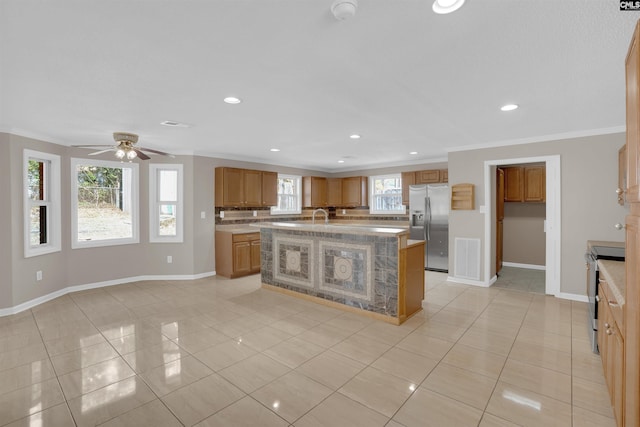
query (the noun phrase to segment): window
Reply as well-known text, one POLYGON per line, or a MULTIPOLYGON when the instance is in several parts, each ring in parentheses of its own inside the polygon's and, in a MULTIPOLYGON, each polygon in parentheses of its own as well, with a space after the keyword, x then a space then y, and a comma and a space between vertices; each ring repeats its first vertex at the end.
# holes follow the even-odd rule
POLYGON ((60 156, 29 150, 24 150, 23 179, 25 192, 24 197, 24 258, 60 251, 61 249, 61 219, 60 156))
POLYGON ((406 210, 402 203, 402 191, 401 174, 391 174, 393 175, 371 176, 369 184, 370 190, 370 213, 375 214, 404 214, 406 210))
POLYGON ((138 184, 138 164, 71 158, 72 176, 72 248, 76 248, 139 243, 138 184))
POLYGON ((150 196, 149 201, 150 223, 150 242, 183 242, 183 166, 180 164, 151 164, 149 168, 150 180, 150 196))
POLYGON ((301 176, 278 174, 278 197, 277 206, 271 208, 271 214, 301 214, 301 176))

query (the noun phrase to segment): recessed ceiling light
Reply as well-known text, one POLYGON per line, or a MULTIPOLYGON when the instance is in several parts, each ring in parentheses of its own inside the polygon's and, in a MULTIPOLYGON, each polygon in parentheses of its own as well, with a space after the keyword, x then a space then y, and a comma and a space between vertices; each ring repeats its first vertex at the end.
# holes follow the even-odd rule
POLYGON ((186 128, 190 126, 187 124, 174 121, 167 120, 160 123, 162 125, 170 127, 177 127, 186 128))
POLYGON ((278 152, 281 150, 277 148, 271 148, 270 151, 273 152, 278 152))
POLYGON ((240 99, 236 97, 230 97, 232 96, 224 98, 224 102, 230 104, 237 104, 241 103, 241 101, 240 99))
POLYGON ((408 154, 413 155, 415 155, 419 153, 417 151, 413 151, 408 154))
POLYGON ((438 14, 447 14, 455 11, 459 9, 465 2, 465 0, 435 0, 432 7, 433 11, 438 14))
POLYGON ((338 163, 343 163, 346 161, 342 160, 338 160, 338 163))
POLYGON ((506 104, 500 108, 502 112, 503 111, 512 111, 518 108, 519 106, 516 104, 506 104))
POLYGON ((361 135, 357 134, 354 134, 350 135, 350 138, 353 139, 360 139, 361 137, 361 135))

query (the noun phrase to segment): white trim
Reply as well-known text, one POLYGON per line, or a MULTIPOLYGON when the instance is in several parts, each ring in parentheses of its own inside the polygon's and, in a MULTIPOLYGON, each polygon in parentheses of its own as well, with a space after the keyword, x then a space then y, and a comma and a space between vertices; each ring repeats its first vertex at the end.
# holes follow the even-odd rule
POLYGON ((190 275, 144 275, 86 284, 70 286, 43 296, 39 297, 9 308, 0 309, 0 317, 16 314, 32 308, 56 298, 65 295, 69 293, 111 286, 134 282, 155 280, 159 281, 166 280, 195 280, 216 275, 216 271, 208 272, 190 275))
POLYGON ((561 292, 556 295, 557 299, 558 298, 575 301, 587 303, 589 301, 587 296, 586 295, 574 294, 561 292))
POLYGON ((60 156, 48 153, 25 149, 23 153, 23 226, 24 257, 27 258, 61 251, 61 160, 60 156), (30 218, 31 204, 28 195, 28 162, 30 159, 47 161, 49 166, 46 174, 44 183, 47 188, 45 200, 49 208, 47 211, 47 231, 48 243, 40 246, 32 247, 30 237, 30 218))
POLYGON ((541 265, 525 264, 519 263, 503 262, 502 265, 508 267, 513 267, 525 269, 538 270, 546 270, 546 266, 545 265, 541 265))
POLYGON ((183 243, 184 205, 183 164, 149 164, 149 241, 152 243, 183 243), (176 234, 173 236, 163 236, 159 235, 159 214, 158 216, 159 205, 165 202, 158 199, 158 171, 162 170, 177 171, 177 189, 175 205, 176 205, 176 234))
MULTIPOLYGON (((295 181, 296 197, 296 209, 292 210, 280 210, 278 204, 270 207, 270 215, 283 215, 302 214, 302 200, 303 196, 302 191, 302 177, 299 175, 285 174, 277 173, 277 182, 281 179, 291 179, 295 181)), ((280 194, 277 188, 277 198, 280 194)), ((279 188, 279 181, 278 186, 279 188)))
MULTIPOLYGON (((70 172, 71 180, 71 245, 72 249, 99 247, 140 243, 139 193, 139 165, 136 163, 126 163, 93 159, 75 158, 70 159, 71 168, 70 172), (128 238, 107 239, 83 241, 78 241, 78 229, 77 212, 78 196, 77 165, 88 165, 111 168, 131 169, 130 181, 132 230, 132 237, 128 238)), ((123 192, 125 189, 124 185, 125 175, 123 172, 123 192)))
POLYGON ((577 131, 554 134, 525 138, 492 142, 445 148, 444 149, 447 153, 452 152, 467 151, 472 150, 510 146, 537 143, 577 138, 626 132, 626 126, 617 126, 613 127, 594 129, 582 131, 577 131))
POLYGON ((545 294, 556 296, 560 294, 561 261, 561 170, 560 155, 544 156, 495 160, 484 161, 484 205, 485 209, 484 240, 484 269, 485 281, 488 283, 491 269, 491 242, 494 229, 492 218, 492 213, 495 209, 491 201, 492 194, 495 190, 492 185, 495 181, 495 174, 491 175, 491 166, 544 162, 546 169, 546 244, 545 265, 547 273, 545 277, 545 294))
POLYGON ((452 276, 447 276, 447 277, 446 281, 449 282, 468 285, 482 287, 490 287, 493 282, 496 282, 494 281, 496 280, 487 282, 485 281, 474 280, 468 279, 464 279, 452 276))

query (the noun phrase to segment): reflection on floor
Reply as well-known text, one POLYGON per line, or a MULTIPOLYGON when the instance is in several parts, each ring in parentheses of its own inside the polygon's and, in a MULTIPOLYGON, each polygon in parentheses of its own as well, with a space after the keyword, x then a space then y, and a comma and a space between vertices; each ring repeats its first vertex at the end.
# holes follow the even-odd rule
POLYGON ((540 270, 528 269, 513 267, 508 267, 504 266, 497 280, 492 286, 512 290, 523 291, 540 294, 545 294, 545 270, 540 270))
POLYGON ((19 314, 0 318, 0 426, 80 426, 295 426, 405 427, 418 426, 520 426, 615 427, 599 356, 591 352, 587 329, 587 304, 497 287, 483 288, 446 282, 447 274, 426 272, 427 290, 425 308, 399 327, 260 288, 260 275, 231 280, 215 277, 191 281, 150 281, 100 288, 66 295, 19 314))

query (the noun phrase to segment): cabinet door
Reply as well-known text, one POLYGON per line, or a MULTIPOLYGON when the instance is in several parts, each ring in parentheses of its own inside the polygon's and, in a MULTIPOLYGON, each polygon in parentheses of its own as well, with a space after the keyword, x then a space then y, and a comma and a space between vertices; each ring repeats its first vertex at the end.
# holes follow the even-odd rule
POLYGON ((327 207, 327 179, 323 177, 303 177, 303 207, 327 207))
POLYGON ((415 185, 415 172, 401 172, 402 192, 402 202, 404 206, 409 206, 409 189, 410 185, 415 185))
POLYGON ((504 170, 505 176, 505 183, 504 202, 524 202, 523 193, 523 167, 506 167, 502 170, 504 170))
POLYGON ((545 166, 532 166, 524 168, 524 202, 545 202, 546 187, 545 176, 545 166))
POLYGON ((244 175, 242 169, 232 168, 223 168, 223 183, 222 187, 223 197, 223 204, 225 207, 244 206, 245 199, 244 188, 244 175))
POLYGON ((416 184, 423 184, 436 183, 440 182, 440 170, 427 170, 425 171, 420 171, 416 172, 416 184))
POLYGON ((618 426, 622 426, 624 402, 624 367, 622 362, 624 355, 624 341, 619 329, 615 323, 613 323, 607 344, 610 348, 610 356, 607 362, 608 370, 611 377, 612 388, 610 390, 613 409, 618 426))
POLYGON ((244 185, 245 197, 245 206, 250 207, 258 207, 262 206, 262 172, 254 170, 243 170, 244 185))
POLYGON ((233 244, 233 266, 234 274, 247 273, 251 272, 251 244, 247 240, 242 242, 238 242, 233 244))
POLYGON ((619 205, 624 205, 625 201, 627 186, 627 153, 626 144, 619 149, 618 154, 618 187, 616 191, 617 195, 617 200, 619 205))
MULTIPOLYGON (((638 51, 640 48, 640 23, 637 24, 635 30, 628 52, 625 65, 626 77, 626 134, 627 156, 627 201, 631 203, 640 202, 640 102, 640 90, 639 86, 640 74, 640 56, 638 51)), ((633 420, 640 423, 638 418, 633 420)))
POLYGON ((342 186, 343 178, 328 178, 327 181, 327 204, 334 207, 343 206, 343 184, 342 186))
POLYGON ((440 171, 440 182, 444 183, 448 183, 448 170, 446 169, 440 171))
POLYGON ((277 206, 277 186, 278 174, 275 172, 266 172, 262 171, 262 206, 277 206))
POLYGON ((625 414, 624 418, 626 426, 635 426, 640 425, 640 408, 638 404, 640 400, 640 302, 640 261, 640 212, 640 207, 634 202, 631 206, 631 215, 626 216, 626 230, 625 255, 627 262, 625 262, 625 303, 624 326, 625 333, 624 342, 624 360, 625 368, 624 372, 626 396, 624 408, 625 414))
POLYGON ((261 244, 260 240, 254 240, 250 242, 251 249, 251 253, 250 268, 252 272, 259 272, 261 269, 261 244))
POLYGON ((363 206, 367 203, 365 201, 367 188, 366 181, 367 177, 350 177, 342 179, 342 202, 344 206, 351 207, 356 207, 363 206))

